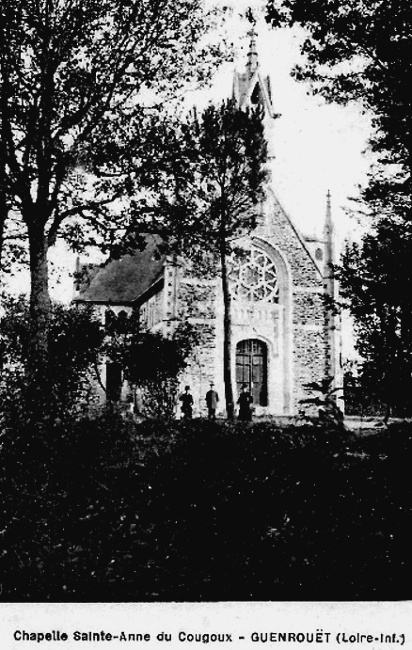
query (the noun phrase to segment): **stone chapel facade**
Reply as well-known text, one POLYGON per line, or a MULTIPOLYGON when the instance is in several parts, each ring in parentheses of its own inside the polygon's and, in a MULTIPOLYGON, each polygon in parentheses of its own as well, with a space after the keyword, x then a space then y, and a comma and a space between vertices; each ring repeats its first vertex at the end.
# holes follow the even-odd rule
MULTIPOLYGON (((256 415, 293 416, 298 414, 301 400, 311 395, 306 384, 333 376, 336 386, 341 386, 340 328, 338 320, 325 305, 325 294, 334 299, 336 292, 335 280, 331 276, 330 264, 334 262, 333 229, 329 195, 327 205, 323 240, 303 238, 279 203, 272 188, 268 187, 257 226, 252 233, 237 242, 246 252, 238 259, 233 261, 230 272, 232 321, 232 372, 235 401, 243 383, 247 384, 252 395, 256 415)), ((146 249, 141 253, 108 263, 92 277, 88 287, 77 294, 74 300, 79 303, 93 303, 103 319, 108 307, 117 314, 138 309, 142 329, 161 332, 167 336, 179 320, 187 320, 196 326, 202 336, 203 343, 194 352, 181 378, 181 388, 189 384, 194 400, 194 415, 206 415, 205 395, 212 380, 220 398, 218 411, 224 412, 223 355, 223 302, 219 278, 196 277, 183 259, 177 264, 170 258, 156 256, 156 239, 148 236, 146 249)), ((254 35, 252 35, 246 70, 234 76, 233 95, 241 108, 260 102, 263 107, 265 124, 271 154, 271 125, 274 116, 269 78, 263 78, 259 72, 254 35)), ((121 382, 121 370, 108 363, 102 369, 102 381, 110 393, 110 385, 121 382)))

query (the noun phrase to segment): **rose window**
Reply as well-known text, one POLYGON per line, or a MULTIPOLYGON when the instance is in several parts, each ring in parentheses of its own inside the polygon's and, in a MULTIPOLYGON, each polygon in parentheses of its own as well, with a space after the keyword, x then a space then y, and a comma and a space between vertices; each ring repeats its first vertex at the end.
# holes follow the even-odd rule
POLYGON ((278 302, 279 298, 279 290, 276 270, 275 266, 268 255, 264 252, 258 249, 252 248, 231 262, 229 278, 230 278, 232 296, 236 299, 240 299, 255 302, 259 301, 278 302))

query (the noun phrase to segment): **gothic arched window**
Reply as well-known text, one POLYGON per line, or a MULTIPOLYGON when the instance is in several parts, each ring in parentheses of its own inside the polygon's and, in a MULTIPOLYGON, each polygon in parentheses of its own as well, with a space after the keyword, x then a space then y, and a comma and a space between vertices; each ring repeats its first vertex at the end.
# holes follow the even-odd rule
POLYGON ((315 252, 315 259, 319 261, 323 260, 323 250, 321 248, 317 248, 315 252))
POLYGON ((234 298, 254 302, 263 301, 275 303, 279 302, 279 291, 278 280, 275 266, 270 257, 263 251, 256 248, 253 248, 232 259, 229 276, 231 285, 231 292, 234 298))
POLYGON ((253 91, 251 95, 251 103, 254 105, 261 105, 263 108, 262 93, 262 92, 259 84, 256 84, 253 91))

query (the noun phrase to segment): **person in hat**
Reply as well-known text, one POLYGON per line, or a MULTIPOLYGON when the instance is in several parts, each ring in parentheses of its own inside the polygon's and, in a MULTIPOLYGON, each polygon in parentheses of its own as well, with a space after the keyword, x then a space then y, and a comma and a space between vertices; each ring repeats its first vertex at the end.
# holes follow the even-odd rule
POLYGON ((252 411, 251 406, 253 399, 248 389, 247 384, 243 384, 237 403, 239 404, 239 420, 247 421, 251 421, 252 417, 252 411))
POLYGON ((219 398, 218 394, 214 388, 214 384, 212 381, 210 384, 210 388, 207 392, 205 397, 208 410, 208 417, 211 421, 216 419, 216 411, 219 398))
POLYGON ((184 419, 191 419, 193 410, 193 397, 190 392, 190 386, 185 386, 185 391, 180 397, 181 404, 181 408, 183 415, 184 419))

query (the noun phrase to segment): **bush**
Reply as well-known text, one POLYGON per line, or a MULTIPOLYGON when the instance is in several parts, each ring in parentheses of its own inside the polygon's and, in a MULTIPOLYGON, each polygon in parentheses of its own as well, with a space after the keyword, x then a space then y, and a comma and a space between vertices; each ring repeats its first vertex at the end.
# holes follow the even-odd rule
POLYGON ((363 438, 344 432, 340 435, 308 425, 281 430, 266 422, 249 424, 202 421, 160 423, 152 419, 138 425, 108 414, 99 418, 54 427, 54 434, 34 439, 27 435, 3 437, 1 479, 4 518, 2 567, 3 597, 7 600, 107 601, 373 599, 396 599, 409 597, 409 534, 411 523, 411 493, 409 470, 412 435, 410 424, 363 438))
POLYGON ((119 363, 124 372, 124 377, 133 389, 138 391, 141 399, 140 407, 145 416, 168 420, 172 419, 176 411, 179 377, 182 370, 186 367, 188 358, 195 345, 199 342, 199 336, 195 328, 188 323, 180 323, 174 330, 171 336, 166 337, 159 333, 154 333, 141 330, 139 319, 133 312, 129 318, 121 312, 118 317, 109 311, 110 317, 108 327, 110 337, 105 346, 105 352, 112 361, 119 363))
MULTIPOLYGON (((97 362, 97 356, 102 345, 104 334, 99 322, 94 318, 91 310, 54 304, 52 308, 49 337, 49 349, 50 361, 48 369, 50 392, 45 400, 47 416, 51 422, 55 419, 76 418, 83 416, 88 409, 91 402, 96 399, 95 390, 94 368, 97 362)), ((2 332, 1 336, 0 413, 4 427, 19 428, 26 420, 30 397, 28 385, 29 370, 28 365, 30 342, 30 328, 29 305, 25 298, 3 297, 4 312, 1 319, 2 332)))

